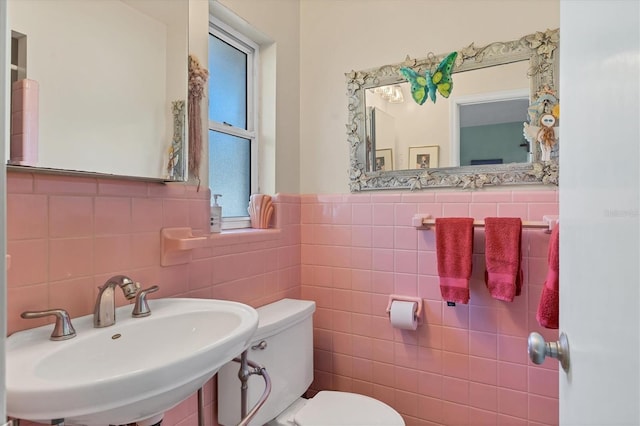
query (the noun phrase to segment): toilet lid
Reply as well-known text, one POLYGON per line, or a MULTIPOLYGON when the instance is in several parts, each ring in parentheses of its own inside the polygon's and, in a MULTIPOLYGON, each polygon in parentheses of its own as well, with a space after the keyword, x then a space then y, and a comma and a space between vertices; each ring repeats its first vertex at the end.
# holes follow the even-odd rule
POLYGON ((296 413, 294 420, 298 426, 335 426, 344 425, 353 426, 357 425, 366 426, 404 426, 405 424, 399 413, 385 403, 369 397, 362 395, 345 392, 321 391, 307 402, 305 406, 296 413))

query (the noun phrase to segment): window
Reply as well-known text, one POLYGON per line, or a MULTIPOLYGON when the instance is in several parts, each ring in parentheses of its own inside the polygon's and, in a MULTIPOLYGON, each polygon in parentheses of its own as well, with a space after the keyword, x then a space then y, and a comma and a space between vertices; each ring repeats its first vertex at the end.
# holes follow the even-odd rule
POLYGON ((246 227, 250 226, 247 209, 250 195, 257 191, 257 169, 256 104, 256 66, 258 55, 258 46, 246 37, 211 17, 209 40, 209 136, 209 184, 212 194, 222 194, 220 201, 222 207, 223 229, 246 227))

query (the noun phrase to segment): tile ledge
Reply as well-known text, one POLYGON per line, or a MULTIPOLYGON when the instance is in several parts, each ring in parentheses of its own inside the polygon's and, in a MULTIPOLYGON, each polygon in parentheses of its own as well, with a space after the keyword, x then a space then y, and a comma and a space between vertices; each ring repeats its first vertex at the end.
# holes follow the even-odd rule
POLYGON ((271 228, 267 229, 243 228, 241 229, 236 229, 224 230, 220 233, 212 233, 208 235, 209 242, 209 246, 216 246, 232 244, 250 243, 275 240, 279 238, 281 233, 280 229, 271 228))
POLYGON ((163 228, 161 231, 161 266, 168 266, 189 263, 191 259, 191 250, 198 248, 216 247, 233 244, 242 244, 275 240, 280 238, 281 229, 256 229, 250 228, 227 230, 220 233, 205 234, 197 236, 193 234, 192 228, 188 227, 180 227, 178 228, 163 228))

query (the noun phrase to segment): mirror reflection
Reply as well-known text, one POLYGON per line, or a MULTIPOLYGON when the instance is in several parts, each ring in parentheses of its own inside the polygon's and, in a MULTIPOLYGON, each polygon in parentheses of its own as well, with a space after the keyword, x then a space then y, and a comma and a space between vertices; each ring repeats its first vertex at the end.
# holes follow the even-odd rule
POLYGON ((410 84, 404 77, 417 81, 416 76, 432 76, 443 59, 452 57, 451 52, 414 59, 408 57, 402 62, 346 74, 349 115, 347 131, 350 148, 350 187, 352 191, 375 189, 445 187, 479 188, 485 185, 538 183, 558 184, 558 172, 559 98, 557 93, 559 30, 555 29, 526 35, 517 40, 493 42, 485 46, 476 46, 472 43, 458 51, 451 77, 453 88, 448 98, 441 93, 420 105, 412 97, 410 84), (553 123, 541 119, 552 116, 557 120, 553 123))
MULTIPOLYGON (((522 163, 530 161, 529 144, 522 135, 522 124, 526 119, 529 102, 526 94, 524 97, 466 104, 459 105, 459 161, 452 160, 452 166, 465 166, 485 164, 522 163)), ((453 139, 452 144, 457 143, 453 139)))
POLYGON ((174 124, 174 117, 180 116, 177 124, 184 123, 184 111, 174 112, 173 102, 187 100, 188 21, 188 2, 169 0, 107 0, 95 1, 73 0, 10 0, 9 23, 12 33, 12 80, 35 81, 36 90, 30 94, 36 101, 36 120, 30 124, 25 114, 25 124, 12 120, 12 134, 34 131, 36 138, 25 137, 23 145, 28 145, 32 151, 23 161, 12 152, 7 158, 15 157, 9 163, 33 167, 169 180, 183 180, 183 176, 171 175, 168 167, 170 146, 177 139, 181 144, 185 130, 174 124))
POLYGON ((438 98, 436 103, 428 102, 420 106, 412 100, 409 82, 402 82, 365 89, 365 102, 367 110, 367 136, 371 142, 371 150, 392 149, 394 154, 394 166, 385 170, 418 169, 416 160, 408 157, 410 146, 439 146, 439 160, 434 167, 445 167, 484 164, 521 163, 530 161, 528 146, 522 134, 523 122, 527 120, 527 109, 529 105, 529 95, 528 60, 515 63, 463 72, 453 72, 454 90, 448 99, 438 98))

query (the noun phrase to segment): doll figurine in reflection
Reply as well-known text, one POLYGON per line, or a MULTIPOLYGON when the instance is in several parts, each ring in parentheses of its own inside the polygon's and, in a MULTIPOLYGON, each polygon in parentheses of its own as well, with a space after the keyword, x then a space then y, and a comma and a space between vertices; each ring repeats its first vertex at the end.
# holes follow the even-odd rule
POLYGON ((528 107, 529 122, 524 122, 523 135, 533 148, 536 143, 539 147, 540 153, 540 161, 547 162, 557 155, 558 148, 559 130, 558 124, 559 116, 559 102, 554 92, 545 87, 539 94, 537 100, 528 107))

